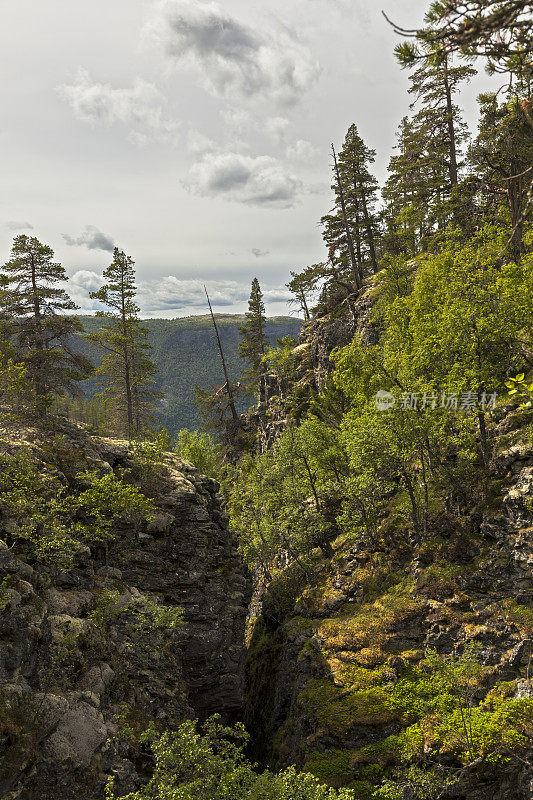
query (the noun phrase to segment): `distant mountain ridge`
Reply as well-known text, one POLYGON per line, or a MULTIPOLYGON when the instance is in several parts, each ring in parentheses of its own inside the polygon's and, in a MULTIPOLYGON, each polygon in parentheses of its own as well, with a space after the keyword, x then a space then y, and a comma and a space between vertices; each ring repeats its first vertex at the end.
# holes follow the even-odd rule
MULTIPOLYGON (((148 329, 153 358, 158 368, 156 384, 165 397, 158 415, 163 425, 174 435, 182 428, 197 429, 201 421, 194 402, 194 386, 206 387, 225 383, 214 330, 209 314, 173 319, 143 319, 143 325, 148 329)), ((245 319, 244 315, 215 314, 231 380, 239 380, 246 365, 238 355, 239 333, 238 329, 245 319)), ((284 336, 298 336, 302 324, 301 320, 286 316, 268 318, 266 331, 269 343, 273 345, 284 336)), ((81 321, 87 334, 95 331, 101 326, 101 319, 95 316, 81 316, 81 321)), ((96 363, 98 354, 80 336, 76 345, 96 363)), ((88 398, 100 390, 96 381, 92 378, 81 385, 88 398)))

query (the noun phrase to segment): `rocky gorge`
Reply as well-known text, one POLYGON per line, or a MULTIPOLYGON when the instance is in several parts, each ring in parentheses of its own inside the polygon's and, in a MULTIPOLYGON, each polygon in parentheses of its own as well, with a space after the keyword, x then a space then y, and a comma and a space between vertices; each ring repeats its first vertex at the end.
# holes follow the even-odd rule
MULTIPOLYGON (((218 484, 172 454, 167 454, 148 470, 155 511, 150 521, 140 521, 135 525, 116 522, 112 540, 105 546, 80 544, 68 569, 48 568, 16 556, 3 539, 0 544, 0 797, 11 800, 102 799, 107 778, 113 775, 121 792, 132 791, 147 766, 146 755, 129 741, 124 731, 142 731, 151 721, 161 728, 173 728, 185 719, 219 713, 226 720, 234 720, 242 707, 243 636, 251 584, 217 497, 218 484)), ((47 439, 34 430, 5 433, 4 452, 28 455, 42 479, 37 494, 48 484, 67 487, 73 475, 87 468, 105 476, 134 469, 132 451, 125 442, 91 438, 78 429, 68 428, 61 435, 59 449, 50 450, 47 439)), ((2 506, 4 540, 15 525, 2 506)))
MULTIPOLYGON (((151 772, 151 760, 137 738, 151 723, 161 730, 174 730, 183 720, 219 714, 227 723, 243 719, 252 737, 251 752, 261 764, 277 770, 293 764, 332 787, 350 787, 361 800, 366 800, 407 750, 413 764, 433 766, 457 777, 455 740, 437 741, 429 731, 427 653, 437 659, 465 651, 465 642, 475 642, 479 679, 471 699, 480 708, 497 710, 507 698, 532 698, 533 616, 533 448, 531 444, 531 415, 508 405, 491 414, 490 429, 494 455, 490 467, 490 492, 472 500, 472 511, 460 520, 442 510, 430 518, 431 536, 417 548, 409 547, 392 505, 380 524, 389 534, 390 547, 375 550, 347 537, 337 536, 330 559, 315 549, 304 567, 292 562, 254 593, 218 492, 219 484, 173 453, 163 452, 144 460, 127 442, 90 436, 80 428, 64 425, 51 448, 48 435, 31 428, 4 432, 4 455, 26 454, 41 477, 38 493, 61 487, 80 492, 84 471, 104 476, 125 476, 151 498, 154 513, 134 521, 116 517, 110 541, 79 543, 68 568, 50 567, 19 554, 12 544, 16 526, 8 506, 3 502, 0 564, 0 796, 8 800, 102 800, 110 776, 120 794, 135 790, 151 772)), ((528 755, 519 760, 473 761, 447 793, 458 800, 529 800, 533 787, 528 755)), ((313 324, 296 350, 303 382, 323 382, 323 367, 339 334, 327 330, 327 322, 313 324)), ((283 387, 262 402, 277 413, 259 415, 264 442, 274 439, 285 415, 283 387)))

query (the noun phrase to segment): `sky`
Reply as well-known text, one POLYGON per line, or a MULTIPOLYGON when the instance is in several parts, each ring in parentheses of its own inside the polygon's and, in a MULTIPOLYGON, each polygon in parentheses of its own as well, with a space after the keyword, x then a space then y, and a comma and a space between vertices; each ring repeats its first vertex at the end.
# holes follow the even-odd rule
MULTIPOLYGON (((377 152, 374 174, 383 182, 400 120, 409 110, 408 76, 395 62, 393 48, 398 39, 383 17, 382 10, 406 28, 421 23, 428 0, 226 0, 222 3, 193 0, 54 0, 3 0, 0 36, 0 161, 3 189, 0 199, 0 263, 7 261, 13 236, 25 232, 50 245, 69 275, 69 291, 85 314, 96 308, 88 293, 100 287, 102 270, 111 262, 114 245, 135 259, 142 316, 171 318, 206 313, 203 285, 207 285, 216 312, 244 312, 253 276, 259 277, 268 314, 288 314, 288 273, 325 259, 318 220, 331 209, 330 144, 340 147, 348 126, 355 121, 366 144, 377 152)), ((476 94, 488 85, 486 76, 477 76, 460 98, 470 127, 476 126, 476 94)))

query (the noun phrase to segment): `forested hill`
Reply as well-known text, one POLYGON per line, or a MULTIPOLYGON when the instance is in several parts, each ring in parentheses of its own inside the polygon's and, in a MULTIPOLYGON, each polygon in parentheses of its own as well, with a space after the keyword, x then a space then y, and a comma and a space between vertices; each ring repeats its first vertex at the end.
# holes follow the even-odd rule
MULTIPOLYGON (((149 341, 152 346, 152 356, 157 367, 156 384, 164 393, 163 407, 158 413, 163 424, 174 435, 182 428, 196 429, 200 423, 200 418, 194 402, 194 386, 206 387, 223 384, 224 379, 213 326, 209 314, 175 319, 144 319, 143 324, 149 331, 149 341)), ((245 365, 238 353, 239 327, 244 321, 244 315, 216 314, 216 318, 231 380, 238 380, 245 365)), ((275 345, 277 340, 287 336, 298 336, 302 321, 292 317, 281 316, 268 318, 266 332, 270 344, 275 345)), ((81 319, 86 332, 91 333, 98 329, 102 321, 97 316, 85 316, 81 319)), ((99 389, 94 378, 83 382, 83 388, 89 398, 99 389)), ((80 348, 96 362, 97 356, 87 343, 79 336, 80 348)))

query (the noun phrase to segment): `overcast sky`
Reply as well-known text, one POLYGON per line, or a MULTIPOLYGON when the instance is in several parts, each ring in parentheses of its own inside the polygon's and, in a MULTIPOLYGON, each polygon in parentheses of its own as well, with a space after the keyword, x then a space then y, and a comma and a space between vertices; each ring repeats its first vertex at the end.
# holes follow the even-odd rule
MULTIPOLYGON (((406 27, 420 23, 429 0, 229 0, 220 3, 195 0, 52 0, 3 0, 0 42, 1 87, 0 150, 3 189, 0 201, 0 259, 6 261, 13 236, 24 231, 51 245, 70 276, 70 291, 85 312, 93 307, 87 292, 100 286, 100 273, 109 264, 115 243, 135 259, 141 309, 144 316, 173 317, 205 312, 202 285, 207 282, 217 312, 244 311, 252 277, 259 276, 269 313, 287 313, 285 284, 290 272, 325 258, 318 221, 331 207, 329 143, 341 144, 349 124, 355 121, 367 145, 377 150, 376 175, 383 180, 401 117, 408 111, 407 76, 396 64, 392 52, 397 38, 381 15, 381 8, 406 27)), ((470 125, 476 124, 475 95, 488 82, 484 76, 476 79, 461 99, 470 125)))

